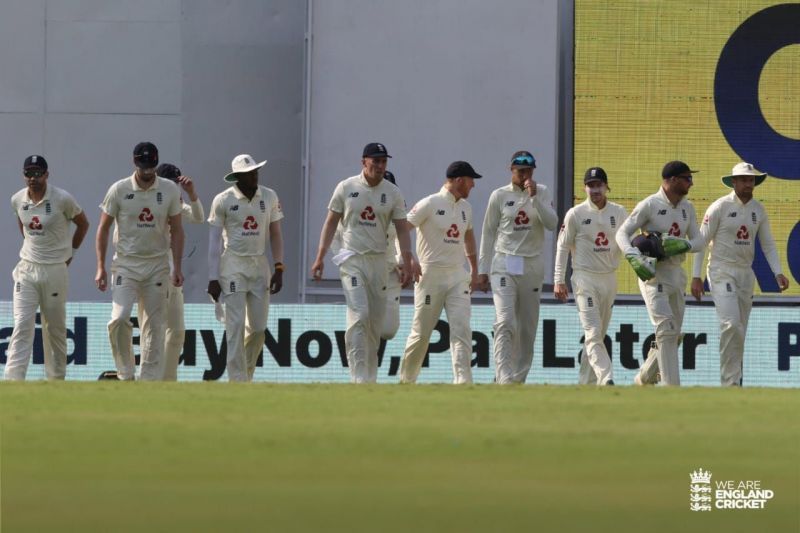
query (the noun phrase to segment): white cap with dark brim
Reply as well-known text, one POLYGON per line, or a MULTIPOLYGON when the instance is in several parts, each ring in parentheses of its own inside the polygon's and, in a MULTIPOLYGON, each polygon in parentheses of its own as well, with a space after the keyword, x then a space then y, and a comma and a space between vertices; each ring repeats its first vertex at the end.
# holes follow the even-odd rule
POLYGON ((730 188, 733 188, 733 178, 739 176, 755 176, 755 186, 760 185, 766 178, 768 174, 758 172, 753 166, 752 164, 745 162, 741 162, 733 167, 731 175, 721 177, 723 184, 730 188))
POLYGON ((233 159, 231 165, 232 171, 223 177, 226 182, 237 182, 238 180, 236 174, 249 172, 262 167, 267 163, 267 159, 259 163, 256 163, 254 158, 248 154, 240 154, 233 159))

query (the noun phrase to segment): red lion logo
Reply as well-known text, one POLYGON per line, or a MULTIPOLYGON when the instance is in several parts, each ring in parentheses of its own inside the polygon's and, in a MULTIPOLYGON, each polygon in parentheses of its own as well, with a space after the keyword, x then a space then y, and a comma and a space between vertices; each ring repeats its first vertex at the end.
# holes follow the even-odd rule
POLYGON ((668 235, 678 237, 682 234, 681 233, 680 228, 676 222, 674 222, 670 228, 668 232, 668 235))
POLYGON ((609 244, 609 240, 604 232, 598 232, 598 233, 595 240, 595 245, 598 246, 606 246, 609 244))
POLYGON ((154 216, 149 208, 145 207, 146 208, 143 208, 138 218, 141 222, 151 222, 154 220, 154 216))
POLYGON ((247 216, 243 224, 243 228, 246 230, 255 230, 258 228, 258 224, 256 221, 254 216, 247 216))
POLYGON ((372 206, 368 206, 361 212, 360 216, 362 220, 367 220, 371 221, 375 219, 376 217, 373 210, 372 206))
POLYGON ((41 230, 43 227, 38 216, 34 216, 29 224, 29 228, 32 230, 41 230))
POLYGON ((448 238, 457 238, 461 235, 456 224, 451 224, 451 225, 446 234, 448 238))
POLYGON ((526 212, 522 210, 520 210, 516 216, 515 219, 515 224, 518 225, 524 225, 529 223, 530 221, 528 216, 526 212))
POLYGON ((742 225, 737 232, 737 238, 741 240, 748 240, 749 238, 749 232, 746 226, 742 225))

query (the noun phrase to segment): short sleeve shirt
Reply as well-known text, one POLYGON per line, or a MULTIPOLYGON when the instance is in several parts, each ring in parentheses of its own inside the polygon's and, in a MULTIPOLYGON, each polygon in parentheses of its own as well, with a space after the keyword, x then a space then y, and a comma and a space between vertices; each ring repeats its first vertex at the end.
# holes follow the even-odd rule
POLYGON ((233 254, 239 256, 257 256, 264 255, 269 238, 269 227, 271 223, 280 220, 284 217, 276 191, 260 185, 252 199, 243 194, 237 186, 233 185, 216 196, 213 200, 208 221, 211 225, 223 228, 223 238, 226 254, 233 254))
POLYGON ((21 222, 24 236, 24 242, 19 254, 20 258, 38 264, 55 264, 65 262, 72 256, 71 241, 69 234, 70 224, 73 218, 82 212, 81 208, 70 194, 64 190, 48 184, 44 197, 38 202, 33 202, 29 197, 27 188, 18 191, 11 199, 12 208, 21 222))
POLYGON ((417 254, 421 265, 445 267, 463 266, 465 259, 464 238, 465 232, 472 229, 472 214, 471 205, 464 199, 456 199, 447 189, 442 188, 439 193, 434 194, 420 200, 411 210, 408 215, 408 221, 417 228, 417 254))

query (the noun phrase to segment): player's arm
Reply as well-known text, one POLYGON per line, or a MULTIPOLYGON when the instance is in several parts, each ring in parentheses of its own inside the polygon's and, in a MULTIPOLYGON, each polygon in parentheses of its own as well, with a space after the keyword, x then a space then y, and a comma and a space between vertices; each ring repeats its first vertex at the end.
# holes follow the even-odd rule
POLYGON ((713 238, 719 226, 719 210, 713 203, 707 210, 698 231, 699 237, 702 242, 702 248, 696 252, 693 258, 692 277, 690 289, 692 295, 698 302, 702 300, 702 296, 705 294, 704 285, 702 277, 702 268, 705 258, 705 251, 708 244, 713 238))
POLYGON ((774 239, 772 233, 768 217, 764 213, 763 218, 758 230, 758 237, 761 244, 762 250, 779 286, 781 292, 789 288, 789 280, 783 274, 774 239))
POLYGON ((105 291, 107 287, 107 274, 105 266, 105 260, 107 252, 109 231, 114 219, 112 216, 105 212, 101 212, 101 214, 96 235, 95 243, 96 255, 96 272, 95 281, 97 288, 101 291, 105 291))
POLYGON ((181 287, 183 283, 182 264, 182 260, 185 236, 182 224, 182 217, 180 212, 177 214, 169 216, 168 221, 170 228, 170 244, 173 260, 173 265, 172 284, 177 287, 181 287))
POLYGON ((473 292, 482 287, 479 281, 478 272, 477 249, 473 228, 466 230, 464 236, 464 245, 465 251, 470 267, 471 280, 470 283, 470 291, 473 292))
POLYGON ((399 265, 401 286, 406 287, 413 281, 419 279, 419 266, 412 252, 412 245, 411 232, 413 227, 406 218, 402 219, 396 219, 392 221, 395 226, 396 235, 396 239, 400 249, 400 255, 402 259, 399 265))
POLYGON ((67 266, 71 263, 72 259, 82 243, 89 229, 89 222, 83 210, 71 219, 76 226, 72 239, 72 250, 73 254, 66 262, 67 266))
POLYGON ((620 249, 624 254, 627 260, 639 278, 644 281, 651 279, 655 276, 655 259, 642 256, 641 252, 631 244, 631 237, 634 232, 641 229, 649 219, 649 205, 645 202, 640 202, 618 230, 615 236, 615 239, 620 249))
POLYGON ((222 250, 222 226, 211 223, 209 226, 208 265, 209 272, 208 275, 209 280, 207 288, 207 292, 211 297, 214 302, 218 302, 221 294, 221 286, 219 282, 219 278, 220 262, 222 250))
POLYGON ((311 273, 312 279, 318 281, 322 279, 324 264, 324 257, 333 239, 338 224, 342 217, 341 213, 329 209, 327 216, 322 228, 318 249, 317 256, 312 266, 311 273))
POLYGON ((283 243, 280 219, 269 223, 270 245, 273 260, 275 264, 274 271, 270 280, 270 294, 276 294, 282 289, 283 261, 283 243))
POLYGON ((549 191, 546 186, 541 186, 539 193, 532 197, 533 204, 536 208, 537 215, 545 228, 551 231, 555 230, 558 224, 558 216, 552 204, 549 191))
POLYGON ((558 236, 554 270, 554 297, 563 302, 566 302, 569 294, 565 279, 567 264, 569 258, 570 250, 574 249, 576 226, 574 223, 575 218, 573 209, 570 209, 566 215, 561 229, 558 236))
POLYGON ((17 216, 17 220, 20 233, 23 237, 24 240, 24 233, 23 224, 20 218, 18 217, 17 216))
POLYGON ((489 276, 495 251, 495 244, 501 215, 499 195, 495 191, 491 195, 488 203, 483 222, 478 264, 478 271, 480 287, 482 291, 487 292, 490 287, 489 276))

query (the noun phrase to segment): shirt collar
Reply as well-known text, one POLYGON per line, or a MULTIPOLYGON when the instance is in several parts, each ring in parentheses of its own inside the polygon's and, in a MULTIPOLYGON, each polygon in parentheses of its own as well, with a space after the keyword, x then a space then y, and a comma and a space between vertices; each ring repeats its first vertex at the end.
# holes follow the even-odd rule
POLYGON ((37 202, 36 202, 31 198, 29 194, 29 190, 26 189, 26 197, 31 204, 37 205, 45 201, 50 199, 51 189, 51 185, 50 187, 49 182, 46 187, 45 193, 42 198, 42 199, 37 202))
POLYGON ((461 200, 459 200, 455 198, 455 196, 445 187, 443 185, 439 192, 441 196, 449 201, 454 204, 461 200))
POLYGON ((675 204, 673 204, 667 196, 663 188, 664 187, 659 187, 659 190, 657 194, 658 194, 660 199, 669 205, 674 207, 678 207, 684 200, 686 198, 682 198, 675 204))
POLYGON ((147 189, 140 187, 137 181, 135 171, 130 177, 131 184, 134 191, 139 191, 146 192, 152 190, 158 189, 159 181, 159 177, 157 176, 155 177, 153 185, 147 189))
POLYGON ((602 212, 608 207, 609 203, 608 199, 606 199, 606 203, 605 207, 601 208, 599 208, 592 202, 590 197, 586 197, 585 203, 591 210, 599 212, 602 212))
MULTIPOLYGON (((240 200, 245 199, 243 200, 251 201, 239 188, 236 184, 230 186, 236 198, 240 200)), ((253 197, 253 201, 254 200, 261 197, 261 187, 260 184, 257 188, 256 192, 253 197)))

